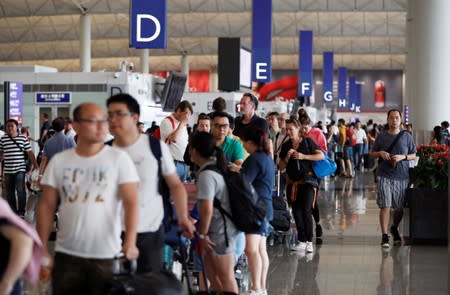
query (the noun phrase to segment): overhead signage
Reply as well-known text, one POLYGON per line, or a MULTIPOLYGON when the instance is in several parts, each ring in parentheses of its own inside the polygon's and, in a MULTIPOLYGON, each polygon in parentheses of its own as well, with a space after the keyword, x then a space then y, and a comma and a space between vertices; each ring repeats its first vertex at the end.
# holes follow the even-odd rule
POLYGON ((272 63, 271 59, 272 55, 272 0, 253 0, 252 11, 252 81, 263 82, 270 82, 272 74, 272 63))
POLYGON ((362 84, 358 83, 356 83, 355 86, 355 100, 354 104, 355 106, 354 110, 356 113, 360 113, 361 111, 361 100, 362 88, 362 84))
POLYGON ((8 103, 8 119, 15 119, 19 124, 23 124, 23 83, 11 81, 4 84, 8 83, 7 90, 7 94, 6 92, 8 103))
POLYGON ((38 104, 71 104, 72 100, 72 93, 70 92, 36 92, 35 95, 35 103, 38 104))
POLYGON ((324 103, 332 103, 333 101, 333 70, 334 72, 333 63, 334 59, 333 52, 324 52, 323 55, 323 99, 324 103))
POLYGON ((298 92, 299 96, 305 96, 309 97, 312 96, 312 90, 313 82, 312 84, 313 76, 313 70, 312 66, 313 58, 313 31, 300 31, 299 34, 299 75, 298 92))
POLYGON ((351 111, 355 111, 356 95, 356 80, 355 76, 350 76, 349 79, 349 95, 348 93, 349 99, 349 108, 351 111))
POLYGON ((346 109, 347 107, 347 68, 345 67, 339 67, 338 72, 338 108, 346 109))
POLYGON ((130 47, 135 48, 167 48, 167 0, 154 0, 150 1, 146 0, 131 0, 130 9, 130 47))

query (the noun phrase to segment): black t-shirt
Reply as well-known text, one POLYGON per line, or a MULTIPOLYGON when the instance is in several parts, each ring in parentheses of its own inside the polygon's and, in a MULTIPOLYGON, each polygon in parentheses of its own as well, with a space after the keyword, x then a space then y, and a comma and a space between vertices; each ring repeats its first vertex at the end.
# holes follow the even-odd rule
POLYGON ((237 117, 235 120, 235 128, 233 132, 233 135, 238 136, 240 137, 240 133, 247 127, 251 126, 255 128, 259 128, 263 130, 266 134, 269 134, 269 128, 266 120, 260 117, 256 116, 256 113, 252 118, 249 124, 243 124, 242 121, 243 117, 237 117))
MULTIPOLYGON (((10 248, 10 241, 7 239, 1 234, 0 235, 0 274, 3 274, 7 266, 9 258, 10 248)), ((0 218, 0 227, 4 226, 9 224, 8 220, 4 218, 0 218)))
MULTIPOLYGON (((308 160, 297 160, 292 158, 288 160, 286 170, 287 174, 291 180, 296 181, 304 177, 306 183, 309 183, 317 186, 317 179, 315 176, 307 175, 309 171, 314 175, 312 167, 312 161, 308 160)), ((299 145, 297 151, 303 154, 314 154, 316 150, 320 150, 320 148, 316 145, 312 139, 308 138, 304 138, 299 145)), ((285 159, 289 150, 293 148, 292 139, 283 144, 280 153, 280 158, 285 159)))

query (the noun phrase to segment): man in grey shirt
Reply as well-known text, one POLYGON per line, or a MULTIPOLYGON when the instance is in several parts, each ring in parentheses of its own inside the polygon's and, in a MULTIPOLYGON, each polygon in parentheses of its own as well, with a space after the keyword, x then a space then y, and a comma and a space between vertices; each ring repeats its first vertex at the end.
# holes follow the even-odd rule
POLYGON ((390 216, 390 209, 394 208, 393 217, 393 224, 390 229, 394 239, 394 244, 401 244, 401 238, 398 231, 398 226, 403 216, 403 210, 405 194, 409 181, 409 175, 408 171, 409 165, 409 160, 414 160, 416 156, 416 149, 412 137, 408 132, 400 131, 401 121, 402 119, 400 110, 392 109, 387 114, 388 129, 379 134, 376 139, 370 154, 371 158, 378 158, 382 160, 379 164, 377 172, 377 188, 378 192, 377 199, 377 204, 380 209, 380 224, 382 232, 382 240, 381 244, 383 248, 389 248, 389 237, 387 233, 390 216))

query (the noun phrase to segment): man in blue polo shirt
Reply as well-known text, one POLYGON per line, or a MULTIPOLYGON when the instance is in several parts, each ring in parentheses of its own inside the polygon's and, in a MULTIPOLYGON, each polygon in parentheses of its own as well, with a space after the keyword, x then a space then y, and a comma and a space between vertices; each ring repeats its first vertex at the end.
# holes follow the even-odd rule
POLYGON ((58 153, 62 151, 67 149, 76 147, 76 144, 73 138, 68 137, 64 134, 65 120, 61 117, 57 117, 52 122, 52 129, 56 132, 53 136, 45 142, 43 149, 43 153, 41 162, 39 168, 39 174, 42 175, 48 163, 53 156, 58 153))

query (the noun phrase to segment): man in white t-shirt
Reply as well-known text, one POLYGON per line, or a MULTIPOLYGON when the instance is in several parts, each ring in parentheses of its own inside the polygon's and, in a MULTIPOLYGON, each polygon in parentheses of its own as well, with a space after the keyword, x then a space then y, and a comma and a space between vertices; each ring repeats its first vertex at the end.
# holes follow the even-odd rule
MULTIPOLYGON (((54 214, 59 209, 59 226, 55 248, 55 254, 52 275, 53 294, 108 294, 112 281, 113 258, 122 251, 128 259, 136 259, 139 254, 136 244, 137 210, 137 190, 139 178, 135 167, 129 156, 124 152, 103 144, 108 128, 106 115, 100 106, 92 103, 84 103, 74 109, 74 128, 78 135, 78 144, 76 148, 66 150, 56 155, 50 160, 40 184, 43 190, 38 213, 37 230, 42 241, 46 255, 51 262, 47 243, 52 227, 54 214), (121 246, 121 214, 124 210, 125 228, 125 237, 121 246)), ((51 263, 46 267, 52 267, 51 263)))
MULTIPOLYGON (((127 94, 117 94, 107 100, 108 115, 110 131, 114 136, 113 146, 128 153, 136 166, 140 179, 138 194, 139 215, 137 245, 140 251, 138 262, 138 272, 158 271, 162 266, 162 251, 164 244, 164 227, 162 223, 164 215, 163 201, 158 189, 158 162, 151 149, 148 135, 140 133, 136 126, 139 120, 140 110, 138 102, 131 96, 127 94)), ((183 184, 177 176, 175 166, 168 147, 161 140, 161 166, 162 174, 170 190, 175 207, 180 228, 187 237, 192 238, 194 231, 194 225, 188 220, 187 203, 187 195, 183 184)))
POLYGON ((188 166, 184 162, 183 158, 189 139, 188 137, 187 126, 188 121, 193 112, 191 104, 187 101, 182 101, 177 106, 173 113, 161 121, 160 130, 161 139, 168 145, 172 156, 175 162, 177 174, 183 182, 186 178, 188 170, 188 166))

